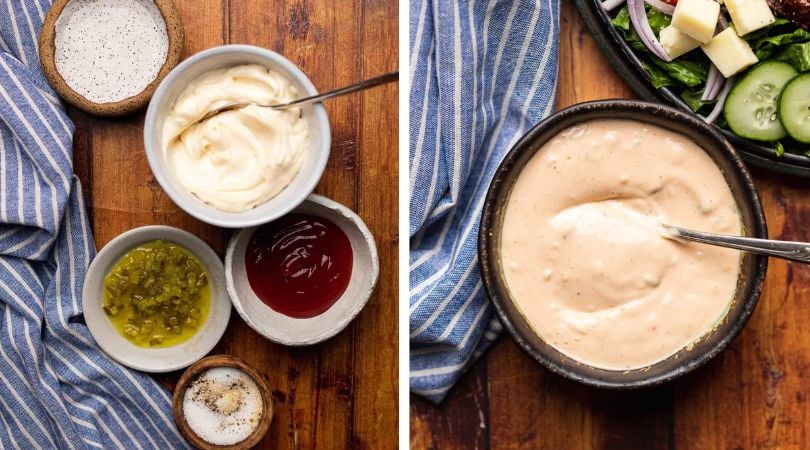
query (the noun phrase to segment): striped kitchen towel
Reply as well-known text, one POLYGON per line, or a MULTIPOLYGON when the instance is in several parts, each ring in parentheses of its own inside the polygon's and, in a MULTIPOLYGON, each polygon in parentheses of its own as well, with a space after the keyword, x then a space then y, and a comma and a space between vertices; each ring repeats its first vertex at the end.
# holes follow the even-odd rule
POLYGON ((559 0, 411 0, 410 7, 410 241, 410 391, 439 403, 459 377, 499 334, 501 328, 482 286, 477 260, 477 237, 482 206, 492 176, 508 149, 531 127, 551 112, 555 101, 559 20, 559 0))
POLYGON ((72 171, 72 125, 41 73, 37 52, 37 34, 51 0, 0 0, 0 449, 41 449, 136 448, 159 449, 186 448, 173 423, 168 392, 146 375, 130 371, 111 360, 96 345, 83 321, 80 296, 86 268, 95 252, 80 186, 72 171))

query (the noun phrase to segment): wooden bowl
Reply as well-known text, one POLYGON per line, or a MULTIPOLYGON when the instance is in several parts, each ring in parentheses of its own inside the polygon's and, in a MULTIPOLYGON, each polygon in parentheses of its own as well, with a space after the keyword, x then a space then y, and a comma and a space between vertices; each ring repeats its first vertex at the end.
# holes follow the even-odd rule
POLYGON ((154 0, 155 4, 163 17, 166 26, 168 37, 168 50, 166 60, 154 80, 142 91, 136 95, 116 102, 98 103, 89 100, 70 88, 56 67, 55 58, 55 47, 56 23, 70 0, 55 0, 47 14, 39 35, 39 51, 40 61, 46 78, 49 83, 62 98, 72 105, 82 110, 95 115, 113 117, 126 115, 141 109, 147 105, 159 83, 178 63, 183 52, 184 42, 184 28, 179 13, 173 0, 154 0))
POLYGON ((723 351, 740 332, 755 309, 764 283, 768 260, 765 256, 743 253, 736 292, 725 316, 710 330, 696 342, 661 361, 643 368, 628 370, 606 370, 586 365, 567 356, 543 340, 534 330, 513 300, 503 273, 501 259, 501 232, 504 214, 510 193, 521 171, 540 148, 557 134, 574 125, 596 119, 627 119, 651 124, 685 135, 706 151, 725 177, 738 207, 745 234, 750 237, 767 238, 767 228, 757 191, 744 164, 736 151, 719 131, 694 115, 661 104, 624 100, 610 100, 578 104, 558 112, 537 125, 518 141, 506 156, 494 175, 485 200, 479 235, 478 247, 483 283, 502 322, 523 349, 549 370, 574 381, 599 388, 632 389, 653 386, 671 381, 701 366, 723 351))
POLYGON ((173 413, 175 422, 180 432, 189 443, 202 450, 245 450, 254 447, 266 434, 272 421, 273 413, 273 401, 265 377, 254 368, 241 360, 227 355, 216 355, 201 359, 186 370, 176 385, 173 396, 173 413), (190 427, 186 421, 183 409, 183 403, 185 392, 189 385, 199 375, 209 369, 217 368, 220 367, 229 367, 243 371, 255 381, 262 396, 262 416, 255 430, 244 440, 234 445, 226 446, 211 444, 199 437, 190 427))

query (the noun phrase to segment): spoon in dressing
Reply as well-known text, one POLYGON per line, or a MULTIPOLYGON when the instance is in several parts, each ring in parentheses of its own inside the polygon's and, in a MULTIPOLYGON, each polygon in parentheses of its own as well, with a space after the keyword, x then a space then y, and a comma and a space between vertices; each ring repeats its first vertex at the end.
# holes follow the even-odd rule
POLYGON ((256 106, 280 110, 288 109, 322 101, 330 98, 344 95, 388 83, 393 82, 398 80, 398 71, 387 73, 383 75, 371 78, 360 82, 323 93, 281 104, 270 105, 266 105, 249 102, 243 102, 230 104, 210 111, 191 125, 202 122, 224 112, 241 109, 250 106, 256 106))
POLYGON ((764 239, 736 236, 723 235, 687 229, 665 224, 661 224, 658 231, 663 237, 679 241, 690 241, 730 248, 802 263, 810 263, 810 243, 764 239))

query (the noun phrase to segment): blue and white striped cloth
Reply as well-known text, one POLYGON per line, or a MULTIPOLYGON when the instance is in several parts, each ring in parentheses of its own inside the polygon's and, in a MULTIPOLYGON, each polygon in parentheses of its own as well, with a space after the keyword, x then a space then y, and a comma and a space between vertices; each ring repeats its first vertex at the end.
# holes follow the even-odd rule
POLYGON ((483 201, 492 176, 508 149, 531 127, 551 112, 555 101, 559 28, 559 0, 411 0, 410 7, 410 195, 410 390, 435 402, 441 401, 458 378, 499 334, 501 328, 482 286, 477 260, 477 238, 483 201))
POLYGON ((166 391, 146 375, 129 371, 107 357, 96 345, 83 321, 80 295, 86 268, 95 252, 80 185, 72 173, 72 125, 41 73, 37 52, 37 34, 51 0, 0 0, 0 449, 37 449, 139 448, 158 449, 186 448, 171 419, 170 399, 166 391))

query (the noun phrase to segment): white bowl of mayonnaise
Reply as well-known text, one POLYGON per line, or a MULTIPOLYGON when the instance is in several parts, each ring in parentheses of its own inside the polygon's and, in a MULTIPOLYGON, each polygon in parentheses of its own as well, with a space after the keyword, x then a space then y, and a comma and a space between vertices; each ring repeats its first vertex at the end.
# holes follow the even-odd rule
POLYGON ((227 228, 240 228, 260 225, 282 216, 302 203, 312 192, 319 181, 328 161, 331 143, 331 131, 325 108, 319 104, 283 111, 252 106, 219 114, 200 122, 209 111, 235 103, 277 104, 317 94, 316 88, 299 68, 281 55, 263 48, 245 45, 226 45, 203 51, 182 62, 161 83, 149 104, 144 125, 144 142, 148 161, 155 178, 174 202, 190 215, 206 223, 227 228))

